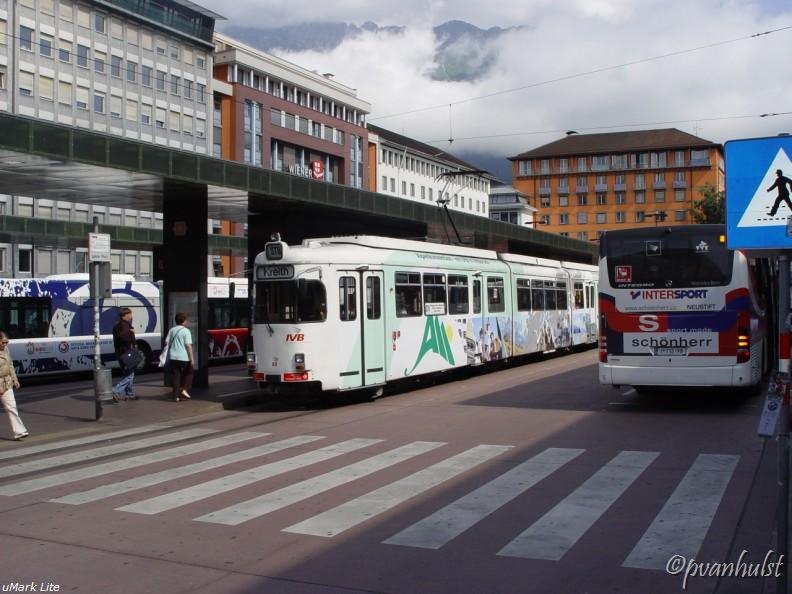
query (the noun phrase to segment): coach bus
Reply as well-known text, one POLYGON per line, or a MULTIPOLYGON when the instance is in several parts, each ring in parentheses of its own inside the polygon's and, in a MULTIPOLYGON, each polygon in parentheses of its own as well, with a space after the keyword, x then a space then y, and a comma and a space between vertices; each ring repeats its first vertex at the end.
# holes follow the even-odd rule
MULTIPOLYGON (((0 328, 6 332, 11 340, 9 346, 16 372, 20 376, 40 375, 92 370, 94 365, 94 313, 87 274, 68 274, 37 279, 0 279, 0 328)), ((119 307, 129 307, 133 313, 133 326, 136 334, 137 346, 143 354, 140 368, 149 367, 161 349, 160 304, 160 287, 157 283, 137 281, 130 275, 112 275, 112 298, 101 299, 100 328, 100 342, 102 362, 111 367, 117 366, 112 339, 112 328, 118 320, 119 307)))
POLYGON ((266 391, 344 391, 381 386, 390 381, 469 366, 476 366, 533 353, 543 353, 596 343, 596 266, 470 248, 372 236, 355 236, 303 240, 303 244, 291 247, 280 241, 269 242, 255 260, 253 307, 254 378, 266 391))
POLYGON ((727 249, 723 225, 688 225, 668 227, 651 227, 604 232, 600 240, 599 288, 599 381, 608 386, 632 385, 639 391, 648 386, 728 386, 754 388, 759 387, 768 359, 766 314, 763 296, 769 294, 767 270, 741 252, 727 249))

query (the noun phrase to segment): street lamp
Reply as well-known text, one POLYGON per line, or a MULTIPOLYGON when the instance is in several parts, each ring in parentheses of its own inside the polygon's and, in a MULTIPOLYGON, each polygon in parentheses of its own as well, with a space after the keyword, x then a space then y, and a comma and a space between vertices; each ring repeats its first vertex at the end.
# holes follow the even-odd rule
POLYGON ((662 210, 658 210, 660 211, 650 212, 646 213, 646 216, 654 217, 655 221, 655 226, 657 226, 659 222, 664 222, 667 216, 666 211, 662 210))

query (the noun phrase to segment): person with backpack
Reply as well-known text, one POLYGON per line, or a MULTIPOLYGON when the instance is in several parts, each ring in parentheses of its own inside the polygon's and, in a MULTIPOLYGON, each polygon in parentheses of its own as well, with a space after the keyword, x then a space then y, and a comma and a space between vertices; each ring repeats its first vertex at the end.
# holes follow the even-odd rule
POLYGON ((130 308, 124 307, 119 310, 119 321, 113 328, 113 341, 115 353, 122 373, 122 378, 112 389, 113 400, 117 402, 121 399, 138 399, 134 392, 134 374, 138 359, 134 365, 126 362, 129 357, 126 353, 131 353, 135 348, 135 333, 132 324, 132 312, 130 308))

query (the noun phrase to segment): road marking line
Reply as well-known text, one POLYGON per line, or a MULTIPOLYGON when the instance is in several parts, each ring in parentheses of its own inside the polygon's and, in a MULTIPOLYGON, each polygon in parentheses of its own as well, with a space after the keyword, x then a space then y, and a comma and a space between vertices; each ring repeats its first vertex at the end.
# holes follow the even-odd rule
POLYGON ((237 525, 301 501, 384 469, 432 450, 446 444, 442 442, 427 442, 417 441, 355 463, 260 496, 196 518, 197 521, 230 525, 237 525))
POLYGON ((282 531, 317 536, 332 537, 351 528, 412 498, 509 450, 513 446, 479 445, 418 472, 287 528, 282 531))
POLYGON ((120 443, 88 450, 21 463, 6 467, 0 469, 0 479, 25 473, 44 470, 72 463, 83 462, 120 453, 125 453, 150 447, 165 445, 174 442, 216 433, 214 429, 196 428, 177 432, 159 435, 135 441, 120 443))
POLYGON ((97 434, 85 437, 20 448, 5 452, 0 452, 0 460, 2 460, 36 454, 42 452, 66 448, 120 438, 122 437, 170 428, 170 425, 149 425, 141 427, 114 432, 97 434))
POLYGON ((680 555, 688 560, 696 557, 739 460, 739 456, 729 455, 700 454, 648 529, 624 562, 623 567, 650 569, 664 569, 671 556, 680 555))
POLYGON ((607 510, 637 478, 660 453, 657 452, 623 451, 614 458, 541 518, 503 548, 497 555, 534 559, 559 560, 607 510))
MULTIPOLYGON (((283 450, 316 441, 325 438, 318 436, 297 436, 267 444, 180 467, 132 478, 128 480, 102 486, 86 491, 74 493, 49 501, 60 503, 78 505, 111 497, 120 494, 148 487, 168 481, 181 478, 241 461, 263 456, 283 450)), ((201 444, 203 449, 206 444, 201 444)))
POLYGON ((383 542, 389 544, 432 549, 438 549, 566 464, 583 453, 583 449, 549 448, 444 508, 407 528, 383 542))
POLYGON ((55 474, 8 484, 0 487, 0 494, 7 495, 15 495, 32 492, 50 487, 63 485, 81 480, 100 476, 149 464, 169 460, 201 451, 229 445, 239 442, 267 435, 262 433, 245 432, 225 436, 198 443, 189 444, 119 460, 115 460, 92 466, 82 467, 55 474))
POLYGON ((283 460, 267 464, 159 496, 116 508, 116 510, 151 515, 192 503, 242 487, 269 478, 343 455, 381 442, 384 440, 356 438, 328 446, 283 460))

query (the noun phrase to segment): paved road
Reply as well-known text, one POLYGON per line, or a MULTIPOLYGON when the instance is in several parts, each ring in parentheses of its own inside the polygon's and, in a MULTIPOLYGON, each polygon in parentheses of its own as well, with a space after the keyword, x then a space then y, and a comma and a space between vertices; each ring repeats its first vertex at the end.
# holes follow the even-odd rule
MULTIPOLYGON (((775 446, 755 437, 760 400, 700 392, 639 396, 629 389, 613 390, 596 384, 596 351, 587 351, 368 401, 271 400, 251 411, 237 411, 113 429, 101 434, 77 434, 0 450, 0 583, 54 583, 63 591, 98 592, 295 593, 682 592, 683 575, 669 575, 664 568, 672 555, 703 561, 734 561, 745 548, 744 562, 760 562, 772 547, 775 476, 775 446)), ((772 581, 754 578, 689 577, 687 592, 773 592, 772 581)))

